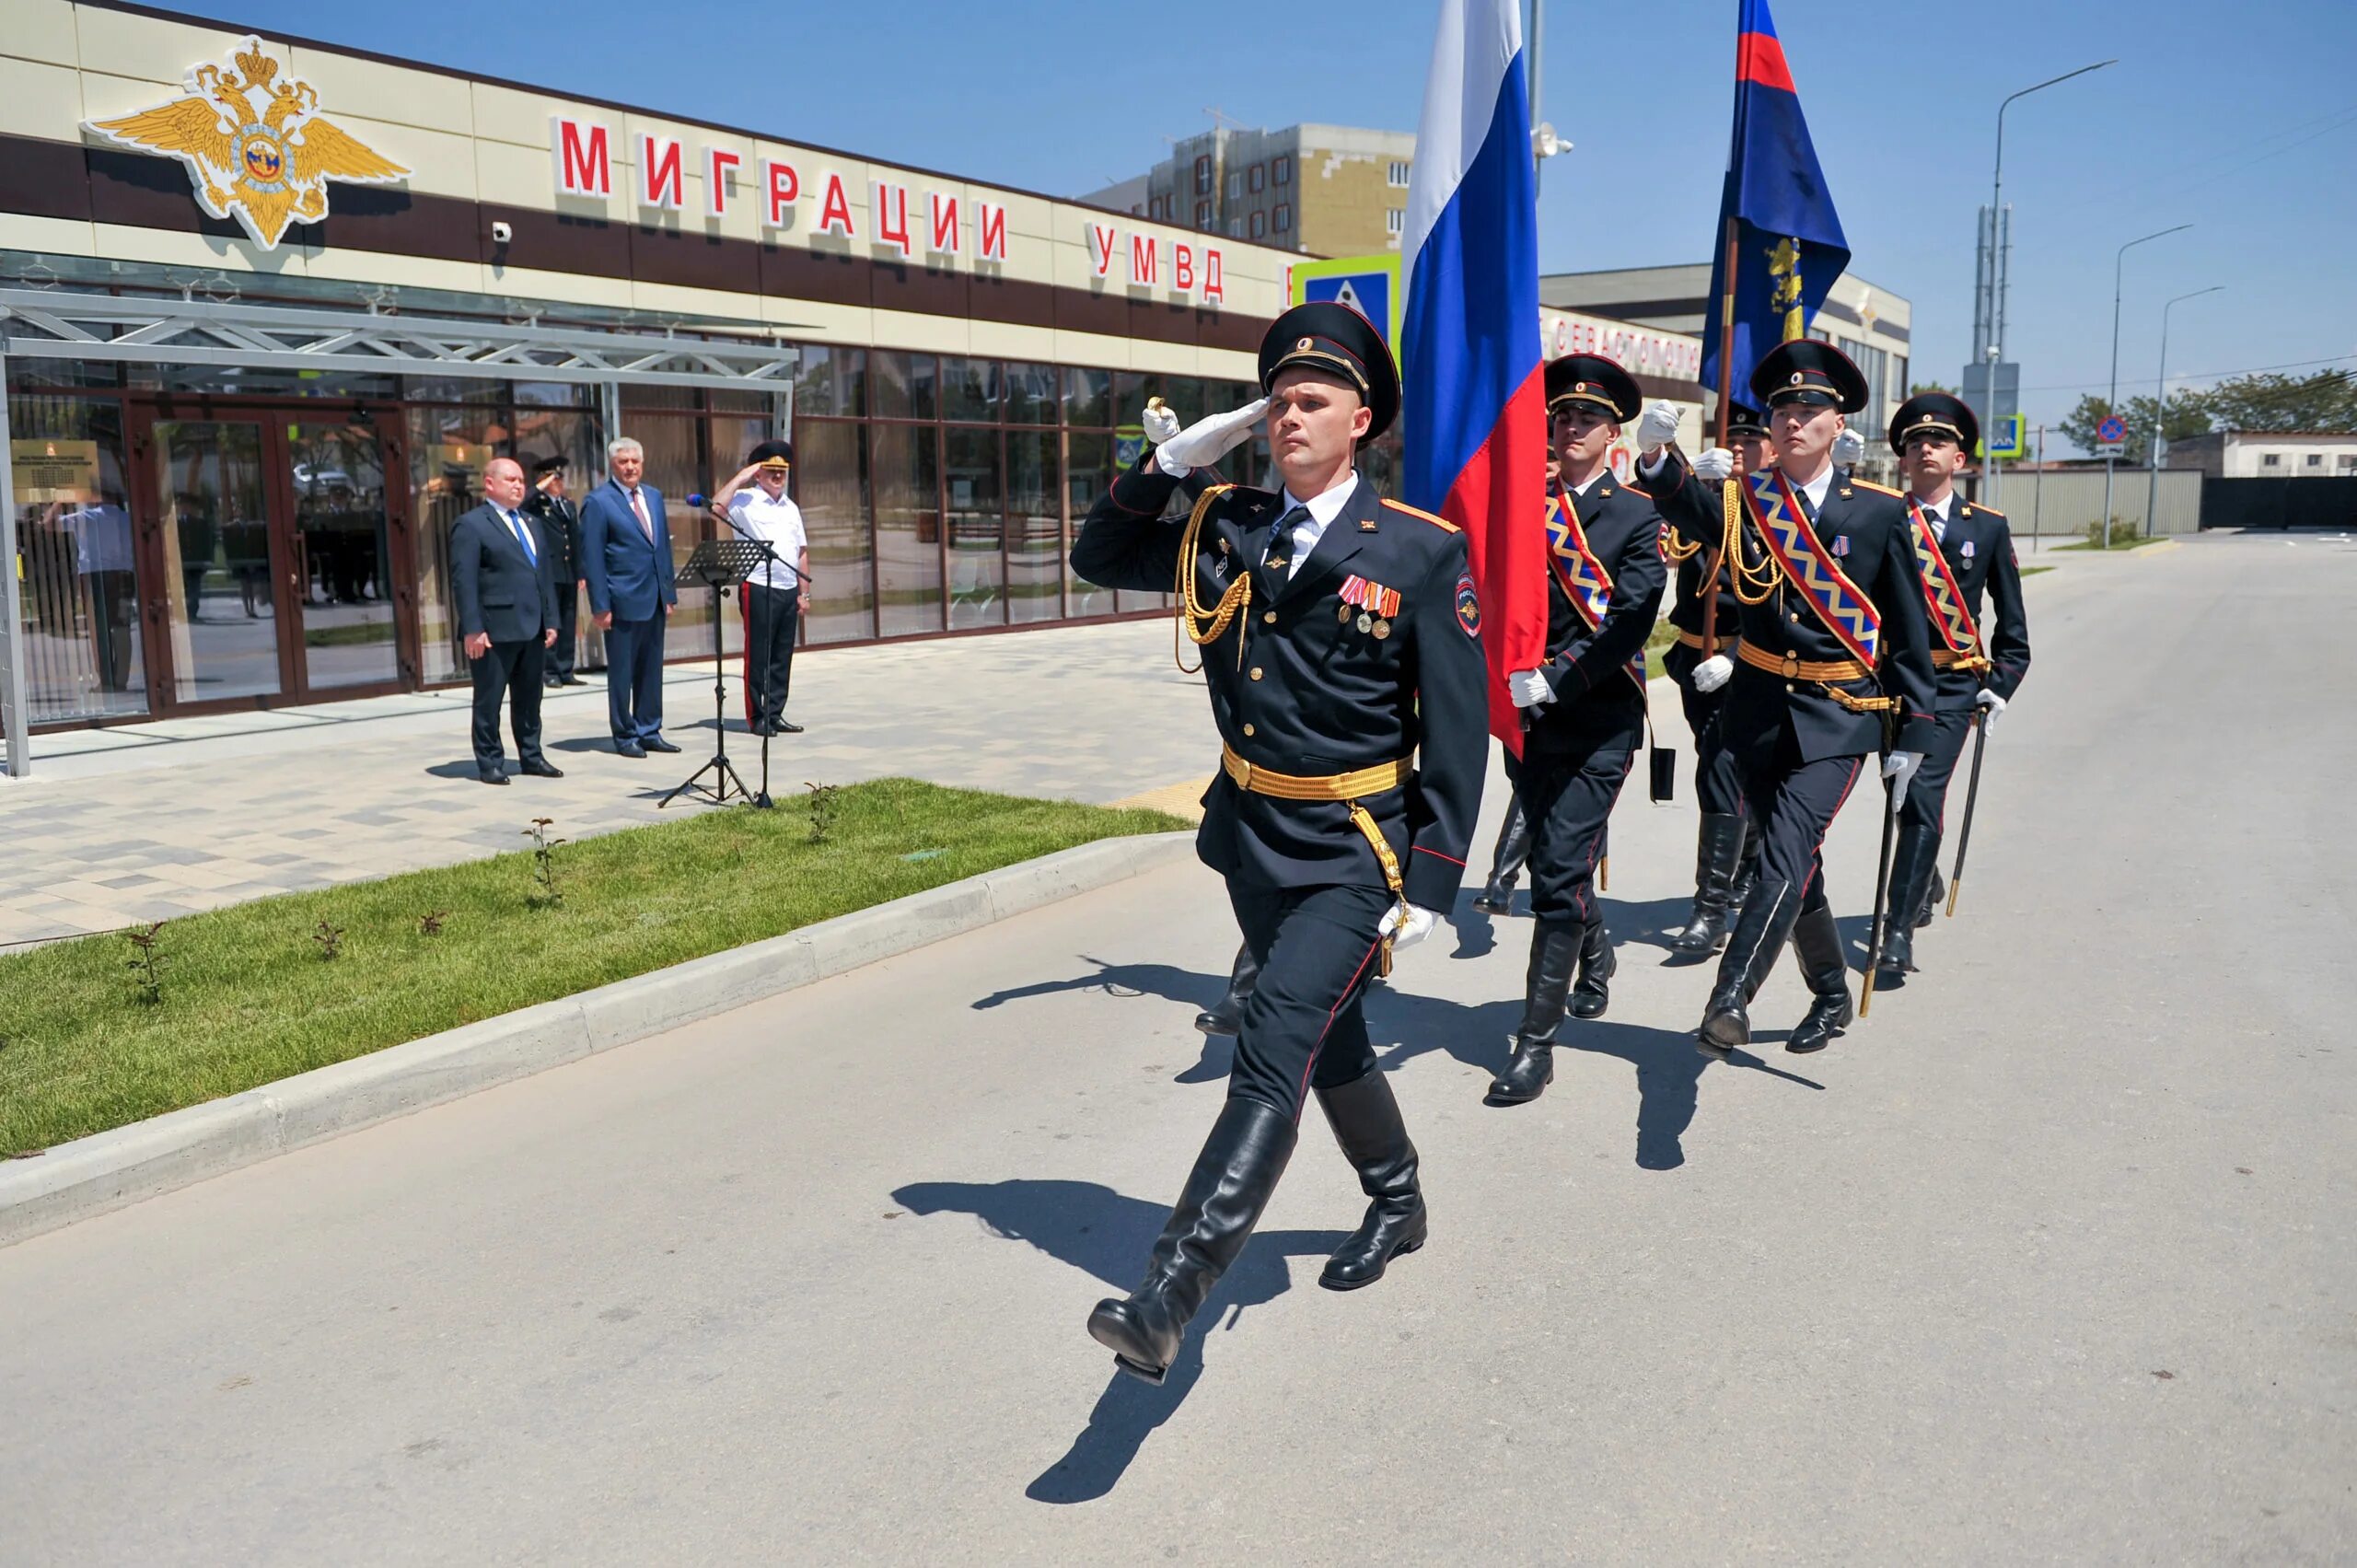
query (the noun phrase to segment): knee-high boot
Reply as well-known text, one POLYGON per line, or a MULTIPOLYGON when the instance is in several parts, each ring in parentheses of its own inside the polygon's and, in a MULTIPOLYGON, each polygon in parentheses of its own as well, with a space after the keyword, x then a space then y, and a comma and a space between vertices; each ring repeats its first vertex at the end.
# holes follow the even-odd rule
POLYGON ((1260 965, 1248 942, 1239 947, 1225 993, 1221 1000, 1197 1016, 1194 1026, 1204 1034, 1232 1037, 1239 1033, 1242 1012, 1255 987, 1260 970, 1260 965))
POLYGON ((1320 1284, 1334 1291, 1357 1289, 1381 1278, 1391 1260, 1422 1248, 1427 1237, 1427 1213, 1417 1179, 1418 1157, 1385 1075, 1378 1069, 1339 1087, 1318 1089, 1318 1096, 1340 1146, 1355 1169, 1370 1203, 1359 1226, 1331 1256, 1320 1277, 1320 1284))
POLYGON ((1764 836, 1748 816, 1745 816, 1741 847, 1730 891, 1730 909, 1737 912, 1747 903, 1759 880, 1760 852, 1764 836))
POLYGON ((1792 931, 1800 902, 1797 891, 1788 881, 1763 877, 1742 911, 1728 942, 1698 1036, 1698 1048, 1704 1056, 1723 1061, 1751 1040, 1747 1006, 1772 967, 1792 931))
POLYGON ((1586 929, 1579 923, 1549 921, 1535 927, 1527 979, 1526 1012, 1508 1063, 1489 1087, 1484 1103, 1495 1106, 1516 1105, 1537 1098, 1553 1076, 1552 1051, 1566 1008, 1566 1000, 1586 929))
POLYGON ((1836 921, 1824 893, 1821 871, 1808 898, 1803 902, 1792 934, 1793 947, 1813 997, 1808 1012, 1785 1042, 1786 1051, 1802 1054, 1822 1050, 1854 1019, 1854 1005, 1847 983, 1848 971, 1836 921))
POLYGON ((1256 1099, 1228 1098, 1152 1252, 1144 1282, 1125 1299, 1103 1299, 1088 1318, 1088 1332, 1112 1351, 1121 1369, 1149 1383, 1160 1385, 1178 1351, 1187 1325, 1244 1247, 1294 1150, 1297 1132, 1291 1119, 1256 1099))
POLYGON ((1925 824, 1909 823, 1899 827, 1895 846, 1879 967, 1883 974, 1903 974, 1916 969, 1911 946, 1920 913, 1930 894, 1939 846, 1939 834, 1925 824))
POLYGON ((1671 936, 1671 949, 1682 954, 1700 956, 1717 952, 1726 942, 1734 878, 1744 839, 1744 819, 1733 814, 1706 813, 1701 817, 1698 839, 1696 891, 1690 922, 1671 936))
POLYGON ((1577 982, 1570 993, 1569 1011, 1572 1016, 1589 1021, 1603 1016, 1608 1004, 1608 981, 1617 970, 1617 958, 1600 913, 1584 929, 1577 982))
POLYGON ((1518 800, 1509 803, 1493 856, 1492 868, 1481 892, 1472 900, 1472 908, 1492 914, 1507 913, 1514 891, 1530 852, 1532 840, 1527 819, 1518 800))

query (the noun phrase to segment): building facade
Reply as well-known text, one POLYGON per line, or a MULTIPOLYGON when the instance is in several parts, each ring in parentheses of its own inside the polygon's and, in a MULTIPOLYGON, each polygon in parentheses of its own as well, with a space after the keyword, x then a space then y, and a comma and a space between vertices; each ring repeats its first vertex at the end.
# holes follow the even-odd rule
POLYGON ((2223 431, 2170 441, 2162 459, 2164 469, 2193 469, 2215 479, 2357 477, 2357 432, 2271 432, 2223 431))
MULTIPOLYGON (((1072 578, 1064 563, 1071 529, 1139 439, 1133 422, 1148 395, 1191 413, 1249 400, 1259 336, 1283 302, 1285 253, 1271 246, 645 110, 99 0, 11 0, 0 46, 0 367, 6 379, 7 520, 15 549, 0 722, 22 729, 379 692, 463 680, 445 543, 493 455, 570 458, 576 494, 600 480, 608 438, 639 438, 681 557, 715 525, 687 499, 717 487, 761 438, 791 435, 814 563, 811 644, 981 631, 1158 610, 1163 596, 1118 595, 1072 578)), ((669 632, 674 656, 704 655, 737 624, 690 592, 669 632)))
POLYGON ((1139 217, 1320 257, 1373 255, 1399 250, 1415 145, 1414 134, 1310 123, 1272 131, 1225 127, 1173 143, 1172 155, 1146 173, 1090 194, 1086 201, 1139 217))

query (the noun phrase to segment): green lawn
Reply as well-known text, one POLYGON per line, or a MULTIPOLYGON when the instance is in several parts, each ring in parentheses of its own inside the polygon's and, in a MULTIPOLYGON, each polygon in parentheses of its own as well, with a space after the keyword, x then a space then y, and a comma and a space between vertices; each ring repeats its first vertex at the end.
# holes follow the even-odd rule
POLYGON ((846 787, 834 794, 826 840, 813 844, 810 797, 784 801, 772 813, 734 808, 599 836, 554 851, 562 904, 537 904, 530 849, 459 865, 233 906, 163 925, 161 1004, 142 1001, 122 935, 83 938, 0 958, 0 1155, 39 1149, 427 1035, 771 936, 923 889, 1100 838, 1177 830, 1186 825, 1159 813, 1002 796, 895 779, 846 787), (326 960, 316 936, 321 920, 342 929, 340 956, 326 960), (438 935, 421 931, 421 918, 446 911, 438 935))
POLYGON ((1666 649, 1676 642, 1678 630, 1666 617, 1656 624, 1648 637, 1645 646, 1645 666, 1648 679, 1660 677, 1664 672, 1663 656, 1666 649))
MULTIPOLYGON (((2025 577, 2030 575, 2053 571, 2053 567, 2042 565, 2036 565, 2020 569, 2019 575, 2025 577)), ((2082 548, 2073 546, 2066 548, 2082 548)))
MULTIPOLYGON (((2163 542, 2165 536, 2139 536, 2132 539, 2118 540, 2108 547, 2113 552, 2131 550, 2163 542)), ((2096 552, 2105 548, 2090 540, 2078 542, 2051 547, 2058 551, 2096 552)))

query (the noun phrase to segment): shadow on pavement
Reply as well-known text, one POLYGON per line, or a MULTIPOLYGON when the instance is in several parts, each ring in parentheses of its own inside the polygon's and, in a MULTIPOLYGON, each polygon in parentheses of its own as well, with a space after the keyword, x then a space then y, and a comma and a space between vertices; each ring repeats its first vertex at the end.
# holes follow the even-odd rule
MULTIPOLYGON (((1346 1237, 1342 1231, 1279 1230, 1258 1232, 1197 1317, 1164 1384, 1155 1388, 1115 1370, 1068 1450, 1030 1482, 1025 1495, 1042 1503, 1073 1504, 1101 1498, 1112 1491, 1150 1434, 1176 1412, 1202 1376, 1206 1336, 1234 1327, 1244 1309, 1273 1300, 1290 1289, 1289 1258, 1329 1255, 1346 1237)), ((1150 1249, 1169 1212, 1167 1206, 1125 1196, 1099 1184, 1061 1179, 1012 1179, 994 1183, 918 1182, 895 1190, 893 1199, 913 1214, 972 1214, 994 1237, 1023 1242, 1096 1278, 1112 1294, 1124 1294, 1142 1277, 1150 1249)), ((1106 1353, 1085 1338, 1086 1306, 1075 1297, 1073 1331, 1081 1350, 1102 1357, 1106 1353)))

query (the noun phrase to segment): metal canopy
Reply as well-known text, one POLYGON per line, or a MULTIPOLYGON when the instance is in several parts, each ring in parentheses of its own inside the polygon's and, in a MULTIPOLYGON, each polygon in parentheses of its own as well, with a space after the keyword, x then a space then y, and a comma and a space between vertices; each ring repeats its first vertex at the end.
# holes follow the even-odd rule
POLYGON ((688 387, 781 386, 789 383, 797 354, 776 343, 435 319, 347 311, 0 288, 0 353, 31 358, 351 372, 401 372, 488 378, 688 387))
POLYGON ((15 568, 18 552, 6 392, 7 358, 243 367, 299 371, 393 373, 598 385, 609 429, 618 429, 621 385, 769 389, 781 424, 791 430, 795 351, 776 343, 460 321, 359 312, 49 290, 0 288, 0 726, 6 733, 6 772, 23 777, 30 765, 22 607, 15 568))

